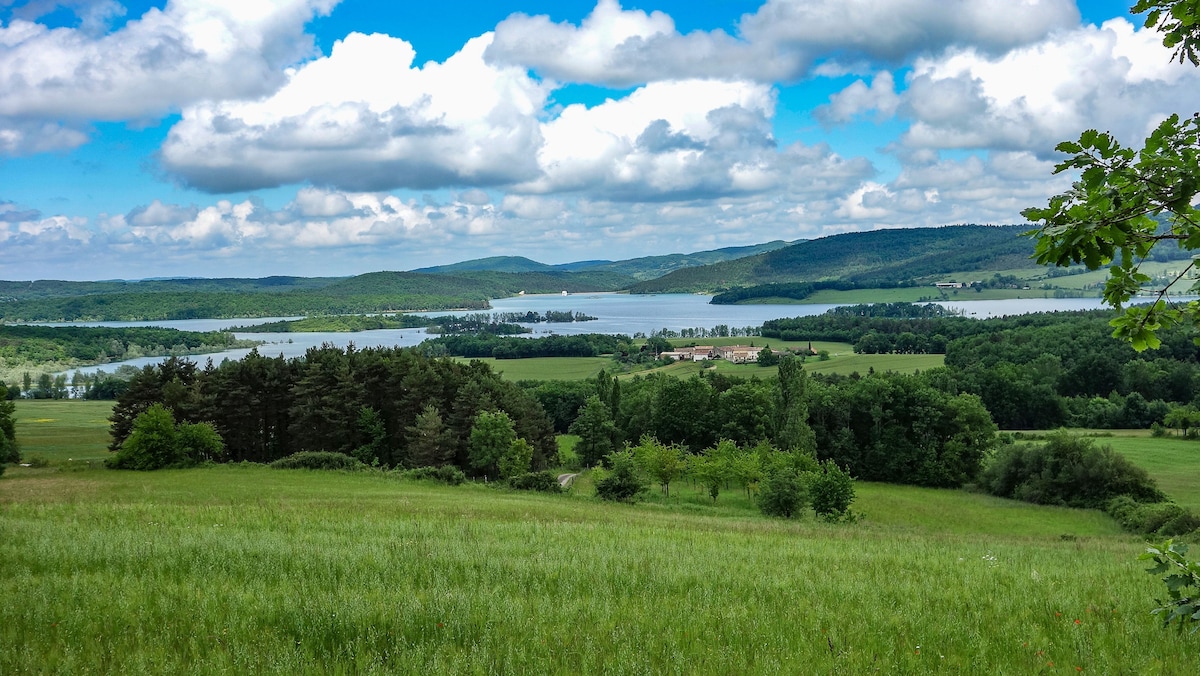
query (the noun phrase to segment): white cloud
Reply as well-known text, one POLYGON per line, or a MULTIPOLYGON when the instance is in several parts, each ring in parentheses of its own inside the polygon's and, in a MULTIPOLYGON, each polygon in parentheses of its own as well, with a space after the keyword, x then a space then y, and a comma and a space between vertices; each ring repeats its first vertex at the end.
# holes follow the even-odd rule
POLYGON ((289 72, 287 84, 270 96, 255 101, 202 103, 184 109, 182 120, 173 127, 160 155, 164 166, 195 187, 217 192, 253 189, 305 181, 352 190, 381 190, 399 187, 488 186, 532 178, 537 172, 534 155, 540 141, 538 116, 543 109, 547 90, 520 68, 488 66, 482 58, 491 34, 475 38, 445 62, 413 67, 415 54, 409 42, 383 35, 352 33, 334 45, 332 53, 289 72))
POLYGON ((171 0, 163 10, 153 8, 112 33, 99 34, 116 9, 109 2, 83 8, 81 28, 51 28, 18 17, 0 28, 0 153, 19 154, 74 147, 85 142, 87 121, 138 119, 162 114, 202 99, 263 95, 282 82, 281 67, 313 54, 312 37, 304 33, 304 25, 316 15, 326 14, 339 0, 171 0), (58 126, 59 133, 44 141, 30 140, 28 129, 58 126))
POLYGON ((761 49, 718 30, 711 32, 698 31, 685 35, 678 33, 671 17, 661 12, 622 9, 618 0, 599 0, 594 10, 578 26, 568 23, 553 23, 548 16, 512 15, 497 26, 495 40, 485 54, 493 62, 532 68, 545 77, 562 81, 595 83, 619 87, 627 87, 660 80, 697 78, 768 79, 785 76, 797 70, 798 62, 795 55, 761 49))
POLYGON ((1110 130, 1127 143, 1139 141, 1150 128, 1175 109, 1194 110, 1200 107, 1200 70, 1169 63, 1169 51, 1161 46, 1159 34, 1151 30, 1137 29, 1124 19, 1114 19, 1103 24, 1057 33, 1040 42, 992 58, 973 49, 952 50, 939 57, 919 59, 908 77, 908 87, 902 94, 900 114, 913 120, 901 142, 915 148, 980 148, 1026 150, 1047 154, 1060 141, 1075 136, 1088 127, 1110 130))
POLYGON ((790 48, 812 54, 851 54, 899 62, 914 54, 939 51, 950 45, 971 45, 986 52, 997 53, 1037 40, 1054 31, 1078 25, 1079 13, 1073 0, 769 0, 758 11, 743 18, 741 28, 743 36, 752 43, 765 43, 780 49, 790 48))
POLYGON ((730 193, 754 192, 770 188, 776 181, 778 155, 769 122, 774 112, 774 93, 768 86, 747 82, 727 82, 710 79, 651 83, 622 98, 588 108, 578 104, 569 106, 542 128, 545 142, 537 154, 542 176, 515 187, 518 192, 542 193, 585 192, 594 197, 624 201, 707 198, 730 193))
POLYGON ((972 45, 988 53, 999 53, 1077 24, 1080 16, 1073 0, 790 0, 769 0, 757 11, 742 18, 736 38, 719 29, 680 34, 669 15, 622 9, 618 0, 599 0, 594 11, 578 25, 552 22, 547 16, 513 15, 496 27, 496 39, 486 55, 499 63, 525 65, 551 79, 626 87, 659 80, 698 78, 754 79, 761 81, 795 80, 804 77, 811 67, 830 69, 821 59, 881 59, 898 63, 915 54, 936 52, 952 45, 972 45))
POLYGON ((825 124, 849 122, 865 111, 875 111, 879 117, 889 117, 894 114, 900 103, 900 97, 896 94, 894 79, 890 72, 884 71, 876 74, 870 85, 862 80, 858 80, 843 90, 831 96, 830 103, 815 109, 813 114, 825 124))

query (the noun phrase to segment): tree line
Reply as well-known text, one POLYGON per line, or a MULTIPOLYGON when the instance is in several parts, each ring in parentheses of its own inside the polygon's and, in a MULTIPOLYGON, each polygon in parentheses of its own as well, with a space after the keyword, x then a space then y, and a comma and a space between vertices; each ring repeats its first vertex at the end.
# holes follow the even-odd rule
POLYGON ((256 344, 249 341, 238 341, 231 332, 194 332, 155 327, 60 327, 17 325, 0 325, 0 361, 34 364, 54 362, 65 363, 77 362, 98 363, 144 356, 183 355, 197 353, 222 351, 233 347, 250 346, 256 344))
POLYGON ((118 399, 112 417, 112 451, 120 450, 133 431, 138 416, 160 403, 179 424, 210 423, 224 442, 223 460, 268 462, 302 451, 325 451, 349 454, 368 463, 387 467, 453 465, 475 472, 468 444, 480 413, 503 414, 514 434, 529 445, 529 467, 539 469, 548 465, 558 452, 551 423, 534 398, 515 385, 502 380, 485 364, 428 358, 418 350, 395 348, 343 349, 327 346, 309 349, 303 358, 266 358, 253 351, 244 359, 199 367, 193 362, 175 358, 141 369, 118 399))
POLYGON ((554 335, 532 339, 504 337, 486 333, 443 336, 423 341, 419 347, 425 354, 432 356, 454 356, 470 358, 493 357, 499 359, 510 359, 544 357, 590 357, 606 354, 613 354, 629 349, 630 340, 629 336, 602 334, 554 335))

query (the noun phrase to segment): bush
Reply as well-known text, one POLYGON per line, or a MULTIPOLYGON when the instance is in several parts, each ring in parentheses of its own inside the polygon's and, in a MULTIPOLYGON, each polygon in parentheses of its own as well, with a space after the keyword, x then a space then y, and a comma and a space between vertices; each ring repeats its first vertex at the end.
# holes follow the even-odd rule
POLYGON ((358 470, 366 467, 361 461, 343 453, 320 451, 305 451, 295 453, 270 463, 270 467, 277 469, 344 470, 358 470))
POLYGON ((416 468, 402 472, 403 478, 411 480, 430 480, 453 486, 460 485, 466 481, 466 475, 457 467, 450 465, 444 465, 435 467, 429 466, 416 468))
POLYGON ((764 482, 759 498, 759 507, 764 515, 785 518, 791 518, 797 515, 804 506, 807 500, 807 490, 798 473, 790 468, 784 468, 769 474, 764 482))
POLYGON ((822 463, 822 471, 813 474, 809 485, 812 506, 817 516, 826 520, 835 521, 849 515, 850 506, 855 497, 854 483, 851 476, 830 459, 822 463))
POLYGON ((1189 510, 1174 503, 1170 502, 1140 503, 1128 496, 1118 496, 1108 502, 1104 510, 1116 520, 1125 530, 1142 535, 1157 535, 1171 537, 1188 534, 1200 528, 1200 518, 1189 510))
POLYGON ((595 482, 596 493, 598 497, 605 500, 625 502, 631 502, 637 499, 640 494, 646 490, 646 484, 638 473, 635 459, 629 451, 611 452, 607 457, 611 470, 606 472, 604 476, 595 482))
POLYGON ((553 472, 547 471, 540 471, 516 476, 509 479, 509 485, 513 488, 519 490, 525 490, 554 493, 558 493, 562 492, 562 488, 558 481, 557 477, 553 472))
POLYGON ((133 421, 130 434, 124 441, 116 454, 106 460, 107 466, 114 469, 149 470, 186 466, 194 463, 181 447, 178 432, 172 412, 161 404, 156 403, 140 414, 133 421))
POLYGON ((49 459, 40 454, 33 454, 27 458, 26 464, 32 468, 44 468, 50 465, 49 459))
POLYGON ((1097 447, 1092 440, 1071 435, 1065 432, 1048 434, 1043 445, 1022 444, 1001 447, 983 470, 980 485, 994 495, 1040 504, 1053 504, 1077 507, 1103 508, 1115 497, 1126 494, 1136 502, 1155 503, 1164 501, 1165 497, 1144 469, 1136 466, 1107 446, 1097 447))

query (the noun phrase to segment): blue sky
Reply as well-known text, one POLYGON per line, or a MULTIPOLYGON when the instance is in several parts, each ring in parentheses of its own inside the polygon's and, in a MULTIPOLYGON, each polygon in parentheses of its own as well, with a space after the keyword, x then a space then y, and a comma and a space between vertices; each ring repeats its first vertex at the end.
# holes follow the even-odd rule
POLYGON ((690 251, 877 228, 1020 222, 1019 211, 1069 186, 1070 176, 1052 176, 1054 144, 1095 126, 1133 143, 1168 113, 1200 109, 1197 69, 1172 63, 1156 35, 1127 14, 1128 2, 1053 0, 728 0, 382 3, 353 0, 182 0, 171 2, 0 0, 0 279, 93 279, 168 276, 346 275, 384 269, 402 270, 490 255, 522 255, 549 263, 690 251))

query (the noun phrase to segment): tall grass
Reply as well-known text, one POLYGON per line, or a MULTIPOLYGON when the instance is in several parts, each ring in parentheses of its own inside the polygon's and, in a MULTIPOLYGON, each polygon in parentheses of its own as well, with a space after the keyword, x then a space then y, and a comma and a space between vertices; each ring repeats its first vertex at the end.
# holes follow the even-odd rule
POLYGON ((860 491, 868 522, 854 525, 771 521, 731 505, 719 512, 668 505, 612 506, 578 495, 559 497, 507 493, 480 486, 449 488, 402 482, 383 476, 226 466, 185 471, 33 474, 18 471, 0 481, 0 647, 0 672, 122 672, 787 673, 1036 673, 1044 671, 1195 673, 1200 664, 1195 638, 1161 630, 1147 612, 1157 584, 1134 560, 1140 544, 1096 526, 1090 513, 1029 507, 1031 518, 1058 519, 1051 529, 1014 526, 1008 534, 988 525, 997 512, 967 493, 873 486, 860 491), (937 528, 931 513, 907 519, 912 503, 935 495, 964 522, 952 529, 937 528))

